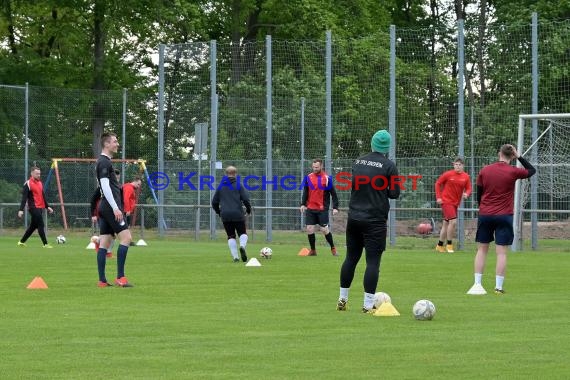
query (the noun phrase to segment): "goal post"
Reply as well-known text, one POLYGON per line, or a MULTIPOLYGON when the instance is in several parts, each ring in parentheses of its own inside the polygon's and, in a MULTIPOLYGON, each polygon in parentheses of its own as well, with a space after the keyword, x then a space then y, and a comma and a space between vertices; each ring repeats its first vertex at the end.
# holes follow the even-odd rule
MULTIPOLYGON (((62 184, 62 179, 60 173, 60 167, 62 163, 84 163, 93 164, 97 161, 96 159, 82 158, 52 158, 52 163, 44 185, 47 190, 52 176, 55 177, 57 192, 61 210, 63 229, 68 231, 68 224, 65 206, 65 203, 62 184)), ((149 175, 146 166, 146 161, 142 159, 112 159, 112 162, 116 163, 138 165, 140 175, 145 177, 147 183, 150 183, 149 175)), ((155 190, 152 186, 149 186, 150 189, 155 202, 158 206, 158 199, 156 195, 155 190)), ((166 228, 164 220, 160 221, 164 226, 166 228)), ((125 178, 125 173, 122 173, 123 181, 125 178)))
POLYGON ((530 214, 531 218, 530 232, 532 245, 532 249, 536 249, 538 240, 538 213, 570 213, 570 210, 562 210, 546 205, 539 206, 538 193, 545 193, 552 199, 564 198, 568 196, 567 190, 570 185, 570 146, 568 142, 570 138, 570 113, 556 113, 554 114, 519 114, 517 149, 519 154, 527 159, 537 170, 536 174, 528 180, 520 180, 516 182, 515 192, 513 221, 514 233, 513 250, 518 251, 522 250, 524 218, 525 214, 530 214))

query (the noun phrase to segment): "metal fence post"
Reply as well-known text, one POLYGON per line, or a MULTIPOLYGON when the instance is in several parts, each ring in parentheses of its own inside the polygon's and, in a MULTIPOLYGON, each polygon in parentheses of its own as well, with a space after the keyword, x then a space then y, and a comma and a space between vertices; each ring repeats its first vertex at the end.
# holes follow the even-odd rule
MULTIPOLYGON (((266 118, 266 174, 267 178, 273 178, 272 155, 272 86, 272 42, 271 37, 269 34, 266 38, 266 118)), ((271 209, 273 201, 273 186, 268 186, 266 190, 266 240, 270 243, 272 240, 272 211, 271 209)))
MULTIPOLYGON (((210 104, 211 108, 210 113, 211 137, 210 152, 210 174, 214 179, 216 176, 217 145, 218 119, 218 95, 216 90, 217 86, 217 44, 215 40, 211 40, 210 43, 210 104)), ((213 209, 210 207, 210 239, 214 240, 216 237, 216 215, 213 209)), ((215 190, 210 190, 210 199, 212 199, 215 190)))
POLYGON ((141 207, 141 211, 140 226, 140 238, 144 240, 144 235, 145 217, 145 208, 143 207, 141 207))
MULTIPOLYGON (((26 81, 25 88, 25 102, 24 106, 25 108, 24 123, 25 133, 24 152, 25 156, 24 161, 25 168, 24 169, 24 182, 28 180, 29 158, 29 85, 26 81)), ((28 213, 24 209, 24 224, 27 228, 28 224, 28 213)))
MULTIPOLYGON (((164 63, 165 45, 160 43, 159 52, 159 83, 158 106, 158 150, 157 154, 158 164, 158 171, 164 174, 164 97, 165 80, 164 63)), ((164 191, 158 191, 158 228, 159 236, 163 237, 165 233, 164 218, 164 191)))
MULTIPOLYGON (((325 118, 326 130, 325 137, 326 142, 325 165, 325 170, 328 175, 332 175, 332 100, 332 33, 329 29, 326 33, 325 64, 325 89, 326 87, 325 96, 325 118)), ((330 227, 332 232, 334 220, 330 217, 330 227)), ((331 216, 331 210, 327 210, 331 216)))
MULTIPOLYGON (((465 69, 464 57, 465 53, 464 40, 464 20, 459 19, 457 23, 457 38, 458 44, 457 48, 458 60, 457 88, 458 102, 458 152, 459 156, 463 157, 465 153, 464 144, 464 77, 465 69)), ((459 249, 463 249, 465 236, 464 231, 464 219, 465 213, 460 209, 458 210, 457 229, 457 237, 459 249)), ((463 207, 463 201, 462 199, 460 206, 463 207)))
MULTIPOLYGON (((301 133, 300 131, 301 136, 300 137, 301 141, 300 160, 300 180, 302 181, 305 175, 304 167, 305 147, 305 99, 303 96, 301 99, 301 116, 300 125, 301 133)), ((304 218, 304 214, 300 212, 300 223, 301 231, 303 228, 304 218)))
MULTIPOLYGON (((531 38, 532 42, 531 50, 532 58, 532 88, 531 107, 533 115, 538 113, 539 70, 538 63, 538 17, 536 12, 532 12, 532 34, 531 38)), ((536 250, 538 245, 538 216, 536 212, 531 212, 531 246, 533 250, 536 250)), ((531 187, 530 188, 531 194, 530 192, 531 209, 535 210, 538 209, 538 199, 537 195, 538 177, 540 174, 539 172, 530 178, 531 187)), ((538 120, 533 118, 532 122, 531 141, 536 141, 538 137, 538 120)), ((535 144, 531 151, 531 162, 537 162, 538 148, 535 144)), ((521 225, 524 225, 524 216, 521 219, 521 225)), ((521 227, 521 237, 523 232, 521 227)))
MULTIPOLYGON (((123 87, 122 100, 122 142, 121 140, 122 148, 121 146, 122 159, 125 160, 126 158, 126 149, 127 151, 126 142, 126 126, 127 104, 127 89, 123 87)), ((121 164, 121 173, 122 171, 121 179, 121 183, 124 184, 125 182, 126 165, 124 161, 121 164)))
MULTIPOLYGON (((196 242, 197 241, 199 240, 200 224, 200 208, 198 207, 196 207, 195 214, 196 221, 195 223, 195 227, 194 232, 196 242)), ((199 206, 199 205, 200 204, 196 205, 199 206)))
MULTIPOLYGON (((395 81, 396 73, 396 29, 395 25, 390 25, 390 74, 389 123, 389 132, 393 139, 393 142, 390 147, 389 156, 396 162, 397 157, 396 154, 397 134, 396 125, 396 79, 395 81)), ((393 246, 396 244, 396 200, 390 198, 390 211, 388 217, 389 235, 390 245, 393 246)))

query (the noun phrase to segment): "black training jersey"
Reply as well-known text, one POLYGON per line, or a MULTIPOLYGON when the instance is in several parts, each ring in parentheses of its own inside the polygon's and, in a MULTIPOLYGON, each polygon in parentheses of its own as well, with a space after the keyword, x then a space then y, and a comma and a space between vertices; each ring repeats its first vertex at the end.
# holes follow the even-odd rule
POLYGON ((215 192, 211 202, 212 207, 216 213, 220 215, 223 222, 239 222, 245 220, 243 209, 244 205, 248 214, 251 212, 251 206, 248 193, 242 185, 238 184, 236 178, 232 177, 224 177, 215 192))
MULTIPOLYGON (((101 190, 101 178, 108 178, 110 187, 116 204, 121 210, 123 209, 122 202, 121 189, 115 174, 114 173, 114 169, 111 160, 107 155, 101 154, 96 163, 96 172, 98 184, 101 190)), ((101 200, 106 201, 102 189, 101 191, 101 200)))
POLYGON ((397 199, 400 194, 400 186, 397 185, 398 171, 395 164, 387 158, 385 154, 376 152, 372 152, 359 158, 353 163, 352 170, 352 187, 349 205, 348 217, 360 221, 386 221, 390 207, 389 203, 389 199, 397 199))

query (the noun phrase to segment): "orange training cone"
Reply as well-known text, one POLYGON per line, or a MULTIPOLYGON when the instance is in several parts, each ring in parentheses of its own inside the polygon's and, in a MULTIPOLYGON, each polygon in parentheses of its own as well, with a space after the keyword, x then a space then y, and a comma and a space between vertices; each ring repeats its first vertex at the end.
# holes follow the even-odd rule
POLYGON ((299 251, 298 256, 308 256, 308 255, 310 251, 306 248, 304 247, 299 251))
POLYGON ((27 287, 27 289, 47 289, 48 287, 43 278, 38 276, 33 279, 27 287))

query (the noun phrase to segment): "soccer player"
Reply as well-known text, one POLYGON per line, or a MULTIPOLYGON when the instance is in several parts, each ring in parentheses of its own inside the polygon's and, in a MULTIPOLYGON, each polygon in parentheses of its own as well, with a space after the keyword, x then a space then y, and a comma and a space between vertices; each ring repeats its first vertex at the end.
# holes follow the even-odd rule
POLYGON ((99 241, 100 245, 97 254, 97 259, 99 278, 98 287, 107 287, 112 285, 107 280, 105 274, 106 255, 115 234, 119 240, 120 244, 117 251, 117 276, 114 284, 121 287, 132 287, 125 276, 124 269, 130 243, 132 239, 129 227, 123 216, 121 190, 111 160, 113 155, 117 153, 119 147, 119 143, 117 137, 114 133, 104 133, 101 137, 101 145, 102 149, 101 154, 96 163, 96 174, 99 186, 101 190, 101 200, 99 204, 99 224, 100 230, 99 241))
MULTIPOLYGON (((97 187, 91 197, 90 202, 90 211, 91 215, 92 225, 98 225, 98 211, 99 205, 101 198, 101 191, 100 187, 97 187)), ((113 258, 112 250, 115 240, 115 236, 113 236, 113 239, 108 249, 106 256, 108 258, 113 258)), ((120 171, 117 169, 115 169, 114 172, 118 182, 120 182, 120 171)), ((98 251, 99 247, 99 237, 93 242, 95 245, 95 250, 98 251)))
POLYGON ((498 155, 498 162, 485 166, 480 172, 477 178, 477 200, 479 204, 479 212, 476 239, 478 247, 474 263, 474 284, 467 293, 473 295, 487 294, 482 285, 482 278, 490 242, 495 241, 496 247, 495 294, 504 294, 503 285, 507 261, 507 250, 514 240, 513 225, 514 199, 515 184, 518 179, 528 178, 535 174, 536 170, 527 160, 520 156, 513 145, 507 144, 501 146, 498 155), (518 160, 524 168, 518 168, 511 165, 514 158, 518 160))
POLYGON ((140 176, 135 176, 132 181, 123 185, 122 189, 123 195, 124 210, 126 217, 127 223, 130 227, 132 224, 132 215, 134 212, 137 201, 137 191, 140 187, 142 183, 140 176))
POLYGON ((462 157, 457 157, 453 163, 454 169, 445 172, 437 179, 435 186, 436 202, 441 205, 443 216, 443 221, 439 241, 435 248, 437 252, 447 252, 452 253, 454 252, 452 240, 456 229, 457 215, 458 208, 462 200, 467 198, 471 195, 472 189, 469 175, 464 170, 464 163, 462 157), (444 248, 444 241, 446 241, 446 247, 444 248))
POLYGON ((315 227, 318 223, 320 229, 329 245, 333 256, 337 256, 338 254, 334 244, 333 237, 329 227, 329 216, 328 212, 330 205, 331 197, 332 201, 333 216, 338 213, 339 203, 337 194, 332 182, 332 178, 325 173, 323 169, 323 161, 320 159, 314 159, 312 163, 312 173, 306 176, 304 180, 301 206, 300 207, 300 212, 305 213, 305 221, 310 249, 309 256, 317 256, 316 250, 315 227))
POLYGON ((248 236, 246 232, 245 218, 243 210, 243 206, 245 206, 247 215, 251 215, 251 206, 248 193, 245 188, 237 183, 237 168, 233 166, 228 166, 225 171, 226 175, 222 180, 215 192, 211 202, 212 208, 221 218, 227 235, 230 252, 234 262, 239 262, 238 253, 238 249, 236 237, 239 237, 239 249, 241 258, 243 262, 247 262, 246 244, 247 246, 248 236))
POLYGON ((364 302, 362 312, 367 313, 374 309, 374 296, 378 283, 381 257, 386 248, 387 220, 390 207, 389 199, 397 199, 400 194, 400 187, 398 181, 398 171, 395 164, 387 157, 391 143, 391 135, 385 130, 380 130, 373 135, 371 142, 372 152, 357 159, 352 165, 352 178, 369 178, 369 182, 353 180, 350 198, 346 234, 347 254, 340 271, 340 293, 337 305, 337 310, 342 311, 346 310, 350 287, 354 277, 356 267, 362 255, 363 249, 365 250, 366 266, 363 282, 364 288, 364 302), (379 182, 372 181, 375 177, 379 182))
POLYGON ((22 219, 26 205, 31 216, 31 221, 22 238, 18 241, 17 245, 21 247, 26 247, 26 241, 36 229, 42 241, 44 248, 53 248, 48 242, 46 237, 43 216, 43 210, 46 209, 49 213, 53 213, 53 209, 48 205, 40 176, 41 178, 41 171, 39 167, 36 166, 32 167, 29 180, 24 182, 20 207, 18 213, 18 217, 22 219))

